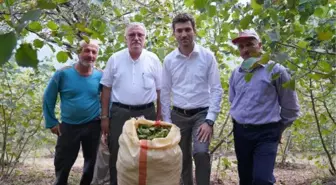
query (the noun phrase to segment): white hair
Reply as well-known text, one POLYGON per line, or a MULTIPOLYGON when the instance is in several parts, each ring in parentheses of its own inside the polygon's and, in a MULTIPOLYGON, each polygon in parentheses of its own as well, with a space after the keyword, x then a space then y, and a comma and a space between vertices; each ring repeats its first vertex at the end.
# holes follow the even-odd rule
POLYGON ((94 46, 98 48, 96 49, 99 50, 99 44, 101 44, 101 42, 99 40, 91 39, 90 38, 89 42, 84 41, 86 40, 81 40, 79 43, 79 45, 80 49, 79 47, 80 51, 85 45, 89 44, 94 46))
POLYGON ((137 22, 133 22, 129 23, 126 27, 125 32, 125 36, 127 36, 127 33, 129 29, 136 27, 140 27, 144 30, 145 34, 145 37, 147 35, 147 31, 145 25, 143 23, 137 22))

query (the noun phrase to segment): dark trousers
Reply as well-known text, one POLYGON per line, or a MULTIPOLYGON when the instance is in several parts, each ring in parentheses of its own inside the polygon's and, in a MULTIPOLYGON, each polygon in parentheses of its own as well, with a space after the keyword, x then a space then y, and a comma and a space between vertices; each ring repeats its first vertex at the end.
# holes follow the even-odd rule
POLYGON ((273 185, 275 182, 275 178, 273 174, 277 152, 278 145, 282 132, 283 128, 283 124, 279 123, 271 123, 260 126, 249 126, 238 123, 234 121, 234 129, 233 127, 235 150, 238 163, 238 172, 240 181, 240 185, 273 185))
POLYGON ((126 121, 133 117, 137 117, 144 116, 146 119, 151 120, 156 120, 156 117, 155 106, 150 107, 142 110, 132 110, 124 108, 114 105, 112 105, 110 116, 111 117, 110 122, 109 144, 110 160, 110 185, 117 185, 117 174, 116 165, 119 147, 119 142, 118 142, 120 135, 121 135, 123 126, 126 121))
POLYGON ((210 167, 210 163, 209 146, 210 142, 206 142, 202 143, 197 139, 197 135, 198 129, 204 122, 207 114, 207 110, 202 111, 192 116, 189 116, 179 112, 172 110, 171 114, 171 118, 173 123, 180 128, 181 136, 180 146, 183 154, 183 165, 181 177, 181 185, 194 185, 193 180, 192 159, 194 158, 196 170, 196 181, 197 185, 210 185, 210 175, 211 171, 210 167))
POLYGON ((56 152, 54 160, 55 171, 56 175, 56 180, 55 185, 67 185, 68 177, 71 169, 73 165, 77 158, 80 147, 82 144, 82 148, 84 160, 84 164, 82 177, 79 185, 90 185, 91 181, 92 181, 98 146, 99 146, 100 136, 100 120, 94 120, 87 123, 78 125, 74 125, 65 123, 60 124, 61 136, 58 136, 56 148, 56 152))

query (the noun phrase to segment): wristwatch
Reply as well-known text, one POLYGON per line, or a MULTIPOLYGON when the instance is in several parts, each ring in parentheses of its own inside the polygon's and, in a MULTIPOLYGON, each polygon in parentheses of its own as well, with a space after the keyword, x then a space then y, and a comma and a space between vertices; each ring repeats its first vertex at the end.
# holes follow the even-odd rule
POLYGON ((101 120, 110 118, 106 115, 101 115, 100 118, 101 120))
POLYGON ((214 121, 210 120, 211 119, 206 119, 205 122, 206 123, 210 126, 212 127, 214 125, 214 121))

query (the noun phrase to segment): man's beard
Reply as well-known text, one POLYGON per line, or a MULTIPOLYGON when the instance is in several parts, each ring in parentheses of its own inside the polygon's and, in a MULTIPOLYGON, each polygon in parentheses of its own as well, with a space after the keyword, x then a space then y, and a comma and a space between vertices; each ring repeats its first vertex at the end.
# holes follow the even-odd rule
POLYGON ((90 63, 83 60, 79 60, 79 62, 82 66, 89 67, 93 67, 94 65, 94 63, 90 63))

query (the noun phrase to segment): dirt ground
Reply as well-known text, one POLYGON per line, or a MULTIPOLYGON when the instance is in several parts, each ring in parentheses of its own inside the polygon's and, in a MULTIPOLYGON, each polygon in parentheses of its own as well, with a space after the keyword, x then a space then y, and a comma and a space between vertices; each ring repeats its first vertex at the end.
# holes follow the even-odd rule
MULTIPOLYGON (((53 157, 40 157, 38 158, 33 158, 27 159, 25 163, 20 165, 18 169, 15 171, 15 175, 11 178, 5 180, 7 181, 0 182, 1 185, 51 185, 54 180, 54 174, 53 157)), ((275 170, 275 174, 277 181, 276 185, 336 185, 336 178, 332 179, 328 178, 326 181, 325 177, 327 173, 320 169, 319 169, 312 165, 306 164, 288 163, 283 166, 277 165, 275 170)), ((231 167, 219 173, 218 174, 216 169, 213 169, 212 176, 212 185, 238 185, 237 177, 236 166, 231 166, 231 167)), ((71 171, 69 179, 69 185, 78 185, 80 180, 83 162, 83 158, 80 154, 77 160, 71 171)))

